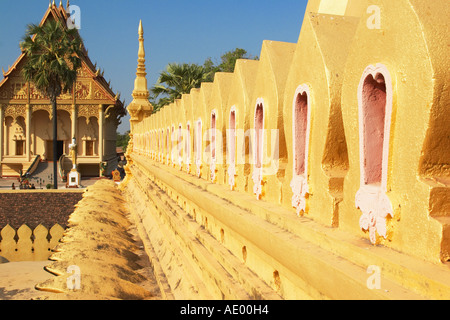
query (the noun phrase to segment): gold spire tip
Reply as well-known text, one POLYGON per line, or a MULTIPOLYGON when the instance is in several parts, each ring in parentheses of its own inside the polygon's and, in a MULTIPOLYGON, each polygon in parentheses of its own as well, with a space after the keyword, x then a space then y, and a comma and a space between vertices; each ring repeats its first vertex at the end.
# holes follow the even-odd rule
POLYGON ((138 31, 140 36, 143 36, 144 31, 143 33, 142 19, 141 21, 140 19, 139 27, 138 31))

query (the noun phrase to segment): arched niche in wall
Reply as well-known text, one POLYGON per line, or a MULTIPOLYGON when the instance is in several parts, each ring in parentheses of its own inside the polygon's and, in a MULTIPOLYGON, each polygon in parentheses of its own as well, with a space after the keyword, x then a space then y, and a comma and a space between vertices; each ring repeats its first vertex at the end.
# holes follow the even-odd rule
POLYGON ((195 133, 195 158, 196 170, 196 174, 199 178, 201 176, 202 156, 202 121, 203 120, 199 119, 197 121, 195 133))
POLYGON ((181 122, 178 126, 177 143, 177 163, 179 166, 180 171, 182 169, 183 161, 183 132, 182 125, 181 122))
POLYGON ((170 164, 170 129, 169 126, 166 130, 166 164, 170 164))
POLYGON ((164 147, 164 131, 165 130, 161 129, 159 131, 159 161, 161 162, 163 161, 164 147))
POLYGON ((211 131, 210 152, 210 175, 211 181, 215 181, 216 175, 216 153, 217 149, 216 136, 216 110, 213 110, 211 114, 211 131))
POLYGON ((253 153, 254 165, 252 177, 254 183, 253 192, 259 200, 262 193, 263 167, 263 160, 264 138, 264 101, 262 98, 258 98, 256 104, 254 118, 255 130, 253 142, 253 153))
POLYGON ((356 194, 355 205, 363 212, 360 221, 360 227, 364 230, 369 230, 371 243, 376 243, 376 233, 386 238, 386 216, 392 216, 393 212, 391 203, 386 194, 387 190, 387 182, 392 106, 392 89, 391 78, 388 70, 384 65, 378 64, 374 66, 368 66, 363 73, 359 84, 358 91, 359 133, 360 167, 360 188, 356 194))
POLYGON ((173 167, 175 164, 175 150, 174 143, 176 140, 175 131, 175 127, 173 123, 171 127, 170 140, 170 163, 173 167))
POLYGON ((186 138, 185 145, 186 171, 188 174, 190 171, 191 160, 192 154, 191 143, 191 124, 189 120, 186 125, 186 138))
POLYGON ((300 85, 296 90, 293 101, 292 116, 293 122, 292 127, 293 131, 293 153, 294 157, 293 166, 293 177, 290 185, 293 192, 292 201, 292 205, 297 211, 298 216, 302 212, 306 212, 306 199, 309 191, 308 184, 308 161, 311 119, 311 108, 309 104, 310 91, 308 85, 300 85))
POLYGON ((229 120, 228 139, 227 137, 228 144, 228 148, 227 152, 228 156, 228 182, 230 186, 231 190, 233 190, 235 186, 236 164, 236 107, 232 106, 230 110, 229 120))

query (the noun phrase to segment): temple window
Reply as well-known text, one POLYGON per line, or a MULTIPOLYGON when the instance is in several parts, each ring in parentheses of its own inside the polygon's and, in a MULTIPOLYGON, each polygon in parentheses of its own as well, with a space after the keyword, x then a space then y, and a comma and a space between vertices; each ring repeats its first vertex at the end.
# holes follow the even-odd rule
POLYGON ((86 145, 86 156, 94 156, 94 141, 85 141, 86 145))
POLYGON ((20 156, 24 155, 24 141, 22 140, 16 140, 16 156, 20 156))

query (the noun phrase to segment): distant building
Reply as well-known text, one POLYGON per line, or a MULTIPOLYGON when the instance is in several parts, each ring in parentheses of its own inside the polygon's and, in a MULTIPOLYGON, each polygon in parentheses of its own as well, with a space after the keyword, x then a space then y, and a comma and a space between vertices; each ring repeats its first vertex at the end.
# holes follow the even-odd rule
MULTIPOLYGON (((82 176, 96 176, 100 174, 99 166, 102 161, 107 163, 106 175, 117 167, 116 140, 116 130, 121 117, 126 113, 123 104, 112 90, 100 71, 91 61, 88 56, 87 50, 84 50, 81 67, 78 73, 76 84, 71 92, 61 95, 57 100, 58 130, 58 155, 53 155, 52 113, 50 101, 45 95, 37 90, 32 83, 27 83, 20 74, 26 58, 23 52, 8 70, 3 72, 4 79, 0 83, 0 119, 1 123, 0 138, 0 176, 18 176, 20 171, 25 172, 39 156, 41 161, 48 161, 59 160, 62 154, 69 154, 69 147, 72 137, 76 137, 78 148, 78 166, 82 176)), ((61 3, 58 8, 54 3, 48 7, 40 23, 41 26, 51 19, 61 21, 63 26, 67 25, 68 14, 61 3)))

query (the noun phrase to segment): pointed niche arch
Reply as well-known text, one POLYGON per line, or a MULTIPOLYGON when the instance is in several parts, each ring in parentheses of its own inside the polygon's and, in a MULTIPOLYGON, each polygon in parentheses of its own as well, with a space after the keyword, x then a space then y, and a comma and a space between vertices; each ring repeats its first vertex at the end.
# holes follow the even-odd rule
POLYGON ((292 200, 292 205, 297 211, 297 216, 302 212, 306 212, 306 199, 309 191, 308 182, 308 162, 310 134, 311 120, 311 108, 309 104, 310 98, 310 91, 308 86, 304 84, 298 87, 295 92, 292 111, 293 127, 293 153, 294 157, 293 166, 293 177, 290 185, 293 193, 292 200))
POLYGON ((376 233, 386 239, 386 218, 393 215, 392 205, 387 195, 387 183, 388 165, 393 93, 390 74, 385 65, 377 64, 366 68, 361 78, 358 89, 359 135, 360 165, 360 187, 355 198, 355 206, 363 211, 359 223, 362 229, 369 232, 371 242, 376 244, 377 238, 376 233))

